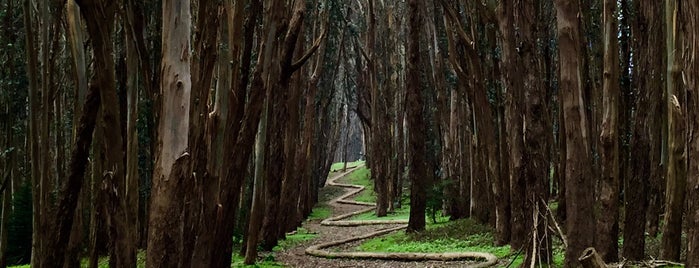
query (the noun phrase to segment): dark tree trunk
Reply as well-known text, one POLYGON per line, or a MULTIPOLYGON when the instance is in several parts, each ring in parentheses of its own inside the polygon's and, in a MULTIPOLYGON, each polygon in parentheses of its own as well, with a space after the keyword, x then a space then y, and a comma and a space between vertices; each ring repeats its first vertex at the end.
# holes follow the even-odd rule
POLYGON ((630 260, 641 260, 645 258, 645 229, 648 206, 649 185, 660 176, 661 167, 660 146, 660 130, 659 125, 662 101, 662 80, 664 76, 663 56, 663 5, 662 1, 648 1, 635 1, 635 9, 637 13, 632 24, 632 33, 634 61, 633 80, 637 93, 635 124, 631 142, 631 165, 632 175, 624 182, 625 214, 623 233, 624 242, 622 256, 630 260))
POLYGON ((69 166, 69 175, 62 187, 60 198, 53 223, 55 227, 48 243, 48 248, 51 249, 42 261, 42 263, 63 264, 64 260, 65 249, 64 245, 68 244, 70 237, 79 196, 82 186, 88 159, 90 146, 92 142, 93 132, 100 103, 99 89, 95 86, 91 86, 89 90, 79 123, 77 131, 76 144, 74 145, 69 166))
POLYGON ((616 262, 618 258, 619 214, 619 170, 618 101, 620 93, 619 82, 619 70, 617 18, 616 9, 618 3, 614 0, 604 0, 604 56, 603 105, 604 113, 602 122, 600 139, 602 159, 602 176, 600 181, 599 208, 606 213, 600 213, 599 223, 597 229, 598 236, 596 242, 598 252, 606 262, 616 262))
POLYGON ((583 58, 580 25, 580 2, 576 0, 568 1, 556 0, 559 46, 561 98, 563 102, 563 115, 565 119, 566 149, 566 178, 567 218, 566 222, 568 243, 566 250, 566 267, 578 267, 576 260, 586 248, 592 246, 595 235, 595 224, 593 211, 594 199, 590 192, 594 187, 594 182, 590 168, 592 164, 588 121, 585 111, 585 104, 582 100, 584 93, 582 71, 583 58))
POLYGON ((423 111, 423 106, 420 67, 420 31, 423 21, 423 15, 420 10, 420 1, 416 0, 408 0, 408 18, 409 22, 408 27, 407 48, 407 69, 406 73, 407 79, 407 112, 410 156, 409 161, 409 176, 411 183, 411 196, 410 200, 411 206, 408 228, 408 232, 418 232, 425 229, 426 192, 430 185, 431 180, 427 169, 425 140, 427 140, 423 111))
POLYGON ((695 267, 699 266, 699 79, 699 61, 694 57, 688 57, 685 55, 695 55, 699 50, 699 35, 696 30, 699 25, 699 2, 695 1, 687 1, 682 4, 680 11, 680 30, 682 31, 683 49, 684 68, 683 72, 686 74, 687 104, 687 131, 692 134, 688 136, 688 153, 687 188, 688 200, 687 221, 688 225, 687 242, 687 254, 686 267, 695 267))

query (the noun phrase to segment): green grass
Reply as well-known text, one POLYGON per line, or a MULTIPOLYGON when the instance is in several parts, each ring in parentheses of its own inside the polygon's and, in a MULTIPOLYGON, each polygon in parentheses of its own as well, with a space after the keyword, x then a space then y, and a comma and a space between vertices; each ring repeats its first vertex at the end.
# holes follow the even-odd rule
POLYGON ((328 206, 325 204, 320 204, 320 203, 314 207, 311 213, 307 219, 308 220, 324 220, 322 219, 329 218, 332 214, 332 209, 328 206))
MULTIPOLYGON (((343 170, 342 169, 344 165, 344 162, 340 162, 332 164, 331 168, 331 172, 343 170)), ((352 162, 348 162, 347 164, 347 168, 350 168, 355 167, 364 163, 366 161, 360 160, 358 161, 352 162)))
MULTIPOLYGON (((428 253, 451 252, 465 252, 470 251, 491 253, 500 259, 509 262, 514 260, 514 263, 509 267, 518 267, 522 262, 522 254, 515 258, 511 250, 509 245, 503 246, 493 246, 494 243, 493 232, 491 228, 477 223, 469 219, 447 222, 439 222, 436 224, 429 224, 424 232, 413 234, 409 234, 405 232, 397 232, 368 240, 359 245, 357 249, 361 251, 386 252, 419 252, 428 253)), ((563 252, 560 250, 554 250, 554 260, 555 266, 562 266, 563 260, 563 252)))
POLYGON ((361 185, 366 187, 363 191, 351 198, 356 201, 365 202, 376 202, 376 195, 374 191, 374 184, 370 177, 370 170, 365 167, 361 167, 356 170, 348 175, 344 180, 350 184, 361 185))
POLYGON ((256 264, 252 265, 245 265, 244 262, 244 257, 237 254, 234 254, 232 260, 232 266, 230 267, 237 267, 256 268, 260 268, 281 267, 285 267, 285 266, 281 264, 274 261, 274 257, 272 255, 268 255, 261 260, 257 260, 256 264))
POLYGON ((310 240, 316 237, 318 235, 315 233, 309 233, 308 230, 302 227, 299 227, 294 234, 286 235, 286 239, 279 241, 279 244, 275 247, 274 247, 273 251, 280 251, 288 249, 293 247, 305 241, 310 240))

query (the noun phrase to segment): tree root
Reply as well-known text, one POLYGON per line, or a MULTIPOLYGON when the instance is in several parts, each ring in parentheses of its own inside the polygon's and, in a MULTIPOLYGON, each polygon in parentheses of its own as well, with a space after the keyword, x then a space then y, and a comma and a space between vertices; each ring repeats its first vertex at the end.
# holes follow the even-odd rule
POLYGON ((366 187, 357 185, 337 183, 334 181, 349 174, 352 170, 348 171, 328 180, 327 185, 349 188, 352 190, 329 202, 363 206, 367 206, 367 208, 333 217, 323 220, 320 225, 331 226, 340 226, 344 227, 370 225, 401 224, 398 226, 389 228, 356 237, 314 245, 309 247, 305 250, 306 254, 317 257, 332 258, 371 259, 402 261, 425 261, 429 260, 442 261, 471 260, 482 262, 469 266, 475 268, 494 266, 497 262, 497 257, 490 253, 474 252, 456 252, 434 253, 397 253, 375 252, 335 252, 324 249, 344 244, 379 236, 407 228, 408 220, 343 220, 353 216, 367 212, 375 209, 376 204, 372 203, 349 200, 346 199, 362 191, 366 187))

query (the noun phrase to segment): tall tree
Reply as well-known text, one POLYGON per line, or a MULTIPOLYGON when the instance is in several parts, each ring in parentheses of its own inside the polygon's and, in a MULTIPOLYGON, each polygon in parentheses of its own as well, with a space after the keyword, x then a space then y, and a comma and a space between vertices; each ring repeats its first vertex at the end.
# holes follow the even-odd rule
POLYGON ((679 261, 680 255, 683 218, 683 213, 685 205, 686 186, 687 182, 686 125, 685 119, 686 109, 685 93, 681 80, 681 67, 680 48, 680 30, 678 24, 678 0, 665 0, 665 10, 667 69, 665 94, 667 98, 666 108, 668 129, 666 138, 668 143, 666 183, 666 206, 662 231, 662 245, 661 258, 674 261, 679 261))
POLYGON ((606 262, 614 262, 618 259, 619 209, 619 146, 618 106, 620 93, 619 80, 619 57, 617 21, 618 17, 616 13, 617 2, 613 0, 605 0, 603 16, 604 28, 604 35, 603 39, 604 47, 603 103, 603 118, 600 138, 602 159, 600 162, 602 166, 602 176, 600 182, 599 208, 606 213, 601 213, 597 233, 596 248, 606 262))
POLYGON ((679 22, 683 42, 681 43, 683 64, 683 71, 686 79, 687 99, 687 124, 688 140, 687 149, 688 153, 687 186, 688 201, 687 220, 688 225, 687 244, 687 254, 686 267, 694 267, 699 265, 699 161, 697 161, 699 157, 699 66, 699 60, 694 56, 699 50, 699 35, 696 30, 699 25, 699 2, 693 1, 683 2, 680 11, 679 22))
POLYGON ((184 184, 190 170, 191 156, 188 150, 190 101, 192 82, 190 51, 191 39, 191 23, 190 0, 165 0, 162 7, 163 17, 162 39, 161 84, 160 92, 162 100, 158 130, 158 151, 156 155, 156 163, 152 183, 152 194, 150 206, 148 243, 146 264, 150 267, 175 267, 179 265, 182 259, 182 240, 183 242, 181 205, 184 197, 184 184))
POLYGON ((430 177, 428 173, 426 158, 426 129, 424 120, 421 79, 420 48, 420 36, 423 20, 423 15, 421 9, 420 1, 416 0, 407 1, 408 9, 407 62, 407 69, 406 73, 407 79, 407 103, 408 109, 407 113, 408 129, 408 148, 410 156, 408 164, 409 170, 409 177, 411 184, 411 196, 410 200, 411 206, 408 228, 408 232, 418 232, 425 229, 426 192, 430 185, 430 177))
POLYGON ((635 1, 634 9, 638 12, 631 26, 633 38, 633 87, 637 89, 637 94, 635 122, 631 142, 631 177, 624 182, 624 198, 625 212, 623 235, 624 242, 622 255, 629 260, 642 260, 645 256, 645 237, 646 211, 648 207, 649 183, 661 176, 660 127, 660 119, 662 112, 662 80, 664 76, 664 69, 662 56, 664 52, 662 22, 664 6, 662 1, 635 1))
POLYGON ((560 68, 560 87, 563 105, 563 114, 565 118, 566 153, 566 204, 567 218, 566 222, 568 243, 565 255, 565 266, 570 267, 578 267, 577 259, 585 248, 592 246, 595 234, 593 207, 594 197, 589 193, 594 187, 593 177, 589 168, 592 164, 588 123, 583 100, 583 86, 582 68, 583 60, 580 24, 580 2, 576 0, 569 1, 561 0, 555 0, 555 5, 557 12, 560 68))

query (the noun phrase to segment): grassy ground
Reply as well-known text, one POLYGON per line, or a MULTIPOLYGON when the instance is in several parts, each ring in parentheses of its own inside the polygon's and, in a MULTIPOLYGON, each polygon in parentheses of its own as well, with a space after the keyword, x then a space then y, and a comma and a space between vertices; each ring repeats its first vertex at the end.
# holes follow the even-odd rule
POLYGON ((343 180, 351 184, 366 186, 365 190, 351 198, 356 201, 367 202, 376 202, 376 195, 374 191, 374 184, 370 177, 370 170, 365 167, 361 167, 351 173, 343 180))
MULTIPOLYGON (((331 167, 330 172, 334 172, 341 171, 344 165, 344 163, 343 162, 339 162, 331 165, 331 167)), ((361 161, 349 162, 347 164, 347 168, 350 168, 358 166, 365 163, 365 161, 359 160, 361 161)))
MULTIPOLYGON (((356 248, 361 251, 386 252, 423 252, 427 253, 448 252, 465 252, 469 251, 486 252, 493 254, 502 260, 506 260, 508 263, 512 262, 511 267, 518 267, 522 261, 522 253, 515 257, 516 253, 512 253, 509 245, 500 247, 493 246, 494 239, 492 230, 488 227, 477 223, 469 219, 463 220, 433 223, 428 224, 426 231, 418 234, 408 234, 405 232, 396 232, 388 235, 367 240, 356 248)), ((562 267, 563 261, 563 252, 559 250, 554 251, 554 262, 556 267, 562 267)))

